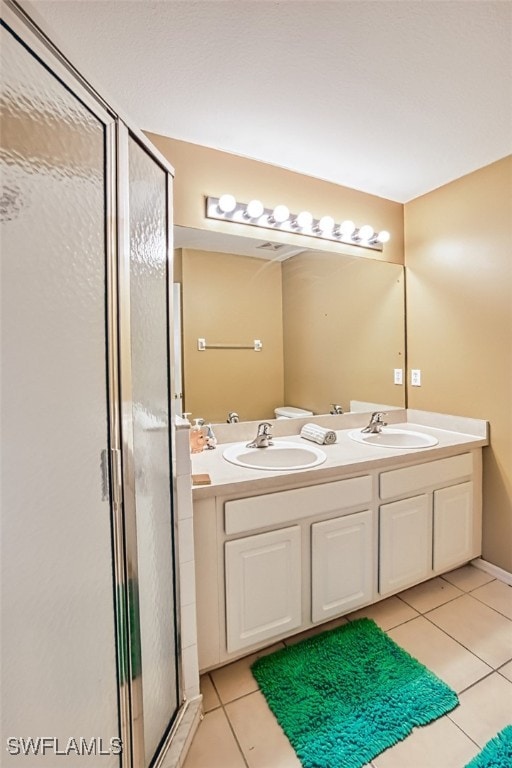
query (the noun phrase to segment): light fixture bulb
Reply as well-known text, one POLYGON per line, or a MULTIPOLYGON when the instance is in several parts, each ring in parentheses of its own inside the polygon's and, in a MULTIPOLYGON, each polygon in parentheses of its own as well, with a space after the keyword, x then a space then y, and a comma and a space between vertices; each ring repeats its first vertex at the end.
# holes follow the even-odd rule
POLYGON ((387 230, 382 230, 377 234, 376 238, 377 242, 383 243, 387 243, 390 239, 390 234, 387 230))
POLYGON ((235 197, 230 194, 224 194, 219 198, 218 205, 221 212, 226 213, 230 213, 234 211, 236 207, 237 203, 235 197))
POLYGON ((318 227, 321 232, 325 234, 332 232, 335 224, 334 219, 330 216, 323 216, 318 223, 318 227))
POLYGON ((272 215, 272 219, 277 223, 281 224, 285 222, 289 219, 289 215, 290 215, 288 207, 284 205, 279 205, 274 208, 272 215))
POLYGON ((357 235, 359 239, 367 241, 371 239, 374 234, 373 228, 369 225, 364 225, 359 228, 357 235))
POLYGON ((339 231, 340 235, 346 237, 350 237, 354 232, 356 228, 354 222, 350 220, 345 220, 340 224, 339 231))
POLYGON ((296 223, 298 227, 302 229, 306 228, 311 227, 313 221, 313 217, 311 213, 307 211, 302 211, 297 215, 296 219, 296 223))
POLYGON ((253 219, 261 217, 264 211, 264 207, 260 200, 254 199, 249 202, 246 207, 246 214, 248 217, 253 219))

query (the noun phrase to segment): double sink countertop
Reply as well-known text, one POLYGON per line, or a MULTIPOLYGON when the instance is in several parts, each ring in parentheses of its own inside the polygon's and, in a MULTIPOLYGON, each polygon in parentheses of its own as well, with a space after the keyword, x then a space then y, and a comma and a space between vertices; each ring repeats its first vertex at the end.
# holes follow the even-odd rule
POLYGON ((489 444, 488 421, 408 409, 393 409, 386 413, 387 426, 424 433, 438 439, 438 445, 424 448, 389 448, 359 443, 349 437, 349 431, 367 426, 371 414, 365 413, 314 416, 302 419, 289 419, 269 420, 273 427, 273 436, 277 443, 281 439, 303 446, 312 445, 319 447, 327 456, 326 461, 317 466, 298 470, 264 470, 238 466, 223 459, 223 452, 229 445, 254 440, 259 422, 212 425, 218 441, 217 447, 191 456, 192 474, 208 474, 212 480, 210 485, 193 486, 193 499, 199 499, 235 493, 264 493, 287 486, 291 487, 320 483, 370 471, 382 467, 403 466, 450 456, 489 444), (300 437, 301 427, 307 423, 313 423, 336 432, 337 442, 330 445, 319 445, 300 437))

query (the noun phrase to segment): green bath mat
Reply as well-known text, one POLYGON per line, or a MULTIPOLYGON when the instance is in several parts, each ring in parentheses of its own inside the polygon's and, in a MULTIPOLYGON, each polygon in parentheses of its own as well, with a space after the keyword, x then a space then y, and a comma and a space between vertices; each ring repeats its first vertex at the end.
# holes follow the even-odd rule
POLYGON ((465 768, 512 768, 512 725, 507 726, 485 745, 483 749, 465 768))
POLYGON ((363 618, 326 632, 258 659, 252 666, 252 671, 275 716, 305 768, 360 768, 381 752, 406 737, 415 726, 426 724, 453 709, 459 703, 456 693, 421 664, 393 642, 371 619, 363 618))

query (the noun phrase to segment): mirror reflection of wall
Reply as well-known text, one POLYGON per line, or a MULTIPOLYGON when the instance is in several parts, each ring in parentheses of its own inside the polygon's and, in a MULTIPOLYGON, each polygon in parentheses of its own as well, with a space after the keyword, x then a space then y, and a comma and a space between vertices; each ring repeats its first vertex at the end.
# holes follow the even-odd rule
POLYGON ((356 400, 405 407, 404 386, 394 385, 394 368, 405 368, 405 350, 404 276, 402 266, 374 260, 324 252, 305 252, 282 263, 283 299, 283 330, 285 401, 301 403, 316 413, 327 413, 331 403, 340 403, 344 410, 350 410, 350 400, 356 400))
POLYGON ((213 422, 225 422, 229 412, 236 411, 242 421, 274 418, 274 408, 284 405, 295 406, 319 413, 328 413, 332 403, 340 404, 348 412, 351 400, 384 403, 398 407, 405 406, 405 387, 393 384, 393 370, 405 366, 404 288, 403 267, 385 262, 335 253, 286 249, 284 253, 263 251, 254 257, 254 240, 248 245, 243 238, 231 238, 238 246, 238 253, 216 251, 220 246, 209 232, 196 241, 179 228, 176 244, 182 244, 175 252, 175 280, 182 283, 184 410, 213 422), (198 351, 198 338, 214 344, 250 345, 256 339, 262 340, 263 350, 215 349, 198 351))
POLYGON ((184 410, 212 422, 226 421, 229 411, 238 411, 241 420, 273 418, 273 409, 282 402, 284 395, 281 264, 240 255, 181 249, 182 293, 184 410), (251 349, 209 349, 199 352, 197 342, 198 338, 205 338, 208 344, 248 345, 258 338, 263 342, 263 349, 257 352, 251 349))

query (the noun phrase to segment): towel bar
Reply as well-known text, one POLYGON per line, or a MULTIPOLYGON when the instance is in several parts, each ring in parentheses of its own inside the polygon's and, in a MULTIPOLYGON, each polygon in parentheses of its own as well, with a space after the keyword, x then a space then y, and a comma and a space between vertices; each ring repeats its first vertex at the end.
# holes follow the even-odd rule
POLYGON ((248 345, 238 344, 228 344, 220 343, 208 344, 204 338, 198 338, 197 343, 198 351, 204 351, 208 349, 250 349, 256 351, 261 351, 263 346, 261 340, 255 339, 252 344, 248 345))

